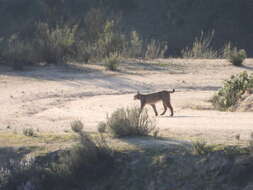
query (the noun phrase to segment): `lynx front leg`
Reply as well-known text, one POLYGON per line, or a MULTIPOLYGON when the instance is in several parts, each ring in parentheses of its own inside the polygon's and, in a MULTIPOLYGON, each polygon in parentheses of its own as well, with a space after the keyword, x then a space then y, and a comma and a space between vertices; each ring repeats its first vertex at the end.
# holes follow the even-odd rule
POLYGON ((152 107, 154 111, 156 116, 158 116, 158 112, 157 112, 155 104, 151 104, 152 107))

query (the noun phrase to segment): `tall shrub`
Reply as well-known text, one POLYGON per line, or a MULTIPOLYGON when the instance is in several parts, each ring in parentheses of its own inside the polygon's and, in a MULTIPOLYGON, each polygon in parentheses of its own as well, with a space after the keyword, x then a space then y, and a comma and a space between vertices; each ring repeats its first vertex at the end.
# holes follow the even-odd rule
POLYGON ((38 52, 39 50, 43 60, 44 61, 48 63, 53 63, 57 64, 61 63, 65 63, 67 60, 73 53, 72 49, 74 44, 76 40, 75 38, 77 29, 77 25, 72 26, 66 25, 56 25, 55 27, 51 27, 46 23, 39 23, 38 26, 37 35, 37 39, 36 39, 38 47, 38 52))

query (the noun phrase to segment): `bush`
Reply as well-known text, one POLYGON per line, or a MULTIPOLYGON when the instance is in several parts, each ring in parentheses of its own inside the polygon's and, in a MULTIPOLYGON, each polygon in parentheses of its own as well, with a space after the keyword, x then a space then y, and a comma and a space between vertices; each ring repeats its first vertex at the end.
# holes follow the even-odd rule
POLYGON ((65 63, 74 53, 73 51, 73 47, 76 41, 75 36, 76 38, 77 25, 71 26, 64 24, 66 25, 56 25, 55 27, 51 27, 46 23, 39 23, 37 28, 37 38, 36 40, 38 48, 43 60, 44 61, 50 64, 53 63, 57 64, 61 63, 65 63))
POLYGON ((242 49, 238 50, 238 48, 233 46, 230 42, 228 43, 224 46, 223 53, 223 57, 233 64, 233 65, 238 66, 242 66, 243 61, 247 58, 247 54, 245 50, 242 49))
POLYGON ((139 35, 136 31, 132 31, 129 38, 125 44, 124 42, 124 49, 122 55, 125 57, 135 58, 144 57, 143 52, 143 40, 139 38, 141 37, 139 35))
POLYGON ((168 47, 167 46, 167 45, 155 40, 151 40, 146 46, 145 51, 145 58, 147 59, 164 58, 165 52, 166 52, 168 47))
POLYGON ((105 60, 105 65, 106 69, 113 71, 116 71, 118 69, 119 63, 121 60, 120 56, 116 53, 112 53, 114 54, 110 54, 110 56, 106 58, 105 58, 104 62, 105 60))
POLYGON ((107 127, 111 134, 115 137, 138 136, 146 136, 150 134, 151 132, 155 131, 156 127, 155 122, 151 119, 150 119, 148 114, 146 110, 145 110, 141 113, 139 108, 135 107, 131 108, 127 108, 127 109, 122 108, 118 109, 115 111, 109 116, 107 116, 107 120, 106 123, 107 127))
POLYGON ((195 58, 193 59, 202 58, 218 58, 219 56, 219 55, 218 51, 214 50, 211 46, 214 36, 214 31, 213 31, 209 34, 205 34, 202 30, 200 37, 195 38, 195 40, 193 43, 191 48, 187 47, 181 51, 183 58, 195 58))
POLYGON ((217 94, 212 98, 212 102, 215 108, 223 111, 227 110, 236 104, 244 92, 248 89, 253 88, 253 74, 249 75, 248 76, 247 72, 244 72, 238 75, 232 76, 231 76, 230 80, 226 80, 222 88, 218 90, 217 94))
POLYGON ((243 62, 247 57, 246 51, 242 49, 238 51, 237 49, 234 49, 234 51, 232 51, 228 59, 233 65, 238 66, 242 66, 243 62))
POLYGON ((5 64, 10 65, 12 66, 14 70, 22 70, 24 66, 29 65, 36 64, 39 60, 39 56, 34 47, 33 40, 32 42, 28 42, 20 40, 17 35, 12 35, 10 38, 0 41, 1 45, 1 56, 3 60, 1 61, 5 63, 5 64))
POLYGON ((106 13, 104 9, 95 8, 91 8, 86 14, 84 19, 85 27, 85 32, 84 37, 86 42, 92 43, 96 42, 101 34, 103 33, 106 22, 107 22, 106 17, 106 13))
POLYGON ((26 136, 31 137, 35 136, 35 133, 33 128, 27 128, 23 129, 23 134, 26 136))
POLYGON ((237 47, 233 47, 232 43, 230 42, 229 42, 225 44, 223 50, 222 49, 223 58, 225 59, 229 59, 229 58, 231 54, 235 49, 237 47))
POLYGON ((72 131, 76 132, 77 133, 81 132, 83 129, 83 124, 80 120, 76 120, 76 121, 71 122, 71 127, 72 131))
POLYGON ((98 132, 101 133, 105 133, 106 131, 106 123, 104 122, 99 122, 97 128, 98 132))
POLYGON ((99 55, 97 56, 103 57, 107 57, 111 55, 109 54, 113 54, 116 52, 121 53, 123 50, 125 41, 125 37, 119 30, 119 21, 111 20, 107 20, 104 26, 102 33, 100 33, 99 37, 96 43, 96 47, 99 55))

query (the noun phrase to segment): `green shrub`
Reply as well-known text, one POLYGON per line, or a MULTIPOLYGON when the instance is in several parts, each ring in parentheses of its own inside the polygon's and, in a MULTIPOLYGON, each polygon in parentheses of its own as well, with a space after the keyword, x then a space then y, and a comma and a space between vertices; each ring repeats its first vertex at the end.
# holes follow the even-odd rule
POLYGON ((75 61, 81 62, 88 63, 91 59, 96 57, 96 52, 95 54, 96 49, 95 49, 94 45, 88 43, 84 41, 80 41, 75 44, 76 48, 75 57, 75 61))
POLYGON ((125 57, 131 58, 135 58, 144 57, 143 52, 143 46, 144 44, 142 39, 140 39, 140 35, 135 31, 132 31, 130 34, 129 40, 126 40, 128 41, 124 43, 124 49, 122 55, 125 57))
POLYGON ((187 47, 181 51, 183 58, 191 58, 195 59, 200 58, 218 58, 219 56, 219 55, 218 51, 214 50, 211 46, 214 36, 214 31, 213 31, 209 34, 205 34, 202 30, 200 37, 195 38, 195 40, 193 43, 191 48, 187 47))
POLYGON ((229 59, 230 55, 232 54, 232 52, 236 50, 236 47, 233 47, 232 43, 230 42, 229 42, 225 44, 223 49, 222 50, 223 58, 225 59, 229 59))
POLYGON ((107 20, 104 26, 102 33, 100 33, 99 37, 96 43, 97 50, 99 55, 97 56, 106 57, 110 56, 110 54, 117 52, 121 53, 123 51, 125 40, 125 36, 118 30, 119 25, 117 20, 107 20))
POLYGON ((106 69, 113 71, 116 71, 118 68, 119 64, 121 60, 120 56, 116 53, 112 53, 114 54, 110 54, 110 56, 105 58, 105 65, 106 69))
POLYGON ((134 108, 128 108, 126 109, 122 108, 118 109, 111 114, 111 115, 107 117, 106 125, 111 134, 115 137, 136 136, 146 136, 150 134, 151 132, 155 131, 156 127, 155 122, 151 119, 150 119, 148 114, 146 110, 143 110, 143 112, 140 112, 140 109, 136 107, 132 107, 134 108))
POLYGON ((77 25, 72 26, 66 25, 56 25, 55 27, 51 27, 46 23, 39 23, 38 26, 36 43, 37 41, 38 50, 40 53, 43 60, 44 61, 51 64, 52 63, 58 64, 60 63, 64 63, 74 54, 73 49, 73 47, 76 41, 75 36, 76 38, 77 25))
POLYGON ((160 42, 152 39, 146 46, 145 49, 145 58, 147 59, 164 58, 165 53, 166 53, 168 47, 167 46, 167 45, 160 42))
POLYGON ((98 132, 101 133, 105 133, 106 131, 106 123, 104 122, 99 122, 97 128, 98 132))
POLYGON ((28 137, 34 137, 35 135, 34 129, 32 128, 27 128, 23 129, 23 134, 28 137))
POLYGON ((231 76, 230 80, 226 80, 222 88, 218 90, 217 94, 212 98, 212 102, 215 108, 223 111, 227 110, 236 104, 240 98, 242 94, 244 94, 245 91, 250 88, 253 88, 253 74, 249 75, 248 76, 247 72, 244 72, 238 75, 232 76, 231 76))
POLYGON ((107 21, 106 17, 106 13, 104 9, 96 8, 91 8, 86 14, 84 20, 85 27, 84 31, 85 30, 83 38, 84 38, 83 40, 89 43, 93 43, 97 41, 98 40, 100 35, 104 32, 104 28, 107 21))
POLYGON ((1 61, 3 62, 7 65, 11 65, 12 66, 14 70, 22 70, 24 66, 31 65, 36 63, 39 62, 39 55, 35 50, 33 41, 29 42, 20 40, 17 35, 13 35, 9 38, 4 40, 2 40, 0 47, 1 45, 1 56, 3 60, 1 61))
POLYGON ((242 66, 243 62, 247 57, 247 55, 246 51, 242 49, 238 50, 238 48, 233 46, 230 42, 226 44, 225 45, 223 51, 223 57, 233 64, 233 65, 238 66, 242 66))
POLYGON ((72 131, 76 132, 77 133, 81 132, 83 129, 83 124, 80 120, 76 120, 76 121, 71 122, 71 127, 72 131))
POLYGON ((243 62, 247 57, 247 55, 246 51, 242 49, 238 51, 237 49, 234 49, 234 51, 232 51, 228 59, 233 65, 238 66, 242 66, 243 62))

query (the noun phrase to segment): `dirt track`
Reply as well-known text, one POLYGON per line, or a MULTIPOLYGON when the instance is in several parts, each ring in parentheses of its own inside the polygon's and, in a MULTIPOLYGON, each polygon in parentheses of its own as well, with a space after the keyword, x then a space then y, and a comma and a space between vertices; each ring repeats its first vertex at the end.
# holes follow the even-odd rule
MULTIPOLYGON (((172 95, 172 103, 175 109, 175 117, 171 118, 168 111, 167 116, 163 117, 159 116, 157 122, 163 136, 174 137, 182 139, 203 139, 213 143, 236 143, 234 136, 237 134, 241 134, 242 143, 248 139, 251 132, 253 132, 253 124, 252 113, 218 112, 220 111, 210 110, 211 106, 208 100, 221 85, 223 80, 228 78, 232 75, 245 70, 249 72, 253 72, 253 60, 247 60, 246 67, 242 68, 232 66, 224 60, 155 60, 153 64, 141 63, 125 63, 121 65, 120 72, 115 73, 106 71, 100 66, 87 65, 80 67, 75 66, 67 67, 53 67, 31 68, 27 71, 14 72, 6 68, 0 67, 0 103, 1 107, 0 112, 0 130, 5 131, 9 130, 21 131, 23 128, 32 127, 42 132, 49 132, 62 133, 66 132, 70 129, 69 124, 72 120, 79 119, 85 123, 85 130, 90 131, 95 131, 97 122, 104 120, 106 116, 117 108, 122 106, 126 107, 135 104, 139 105, 139 102, 134 102, 133 97, 134 93, 138 90, 142 92, 151 92, 166 89, 170 89, 174 88, 178 91, 172 95)), ((162 106, 158 105, 159 112, 162 112, 162 106)), ((149 108, 151 116, 154 112, 149 108)))

